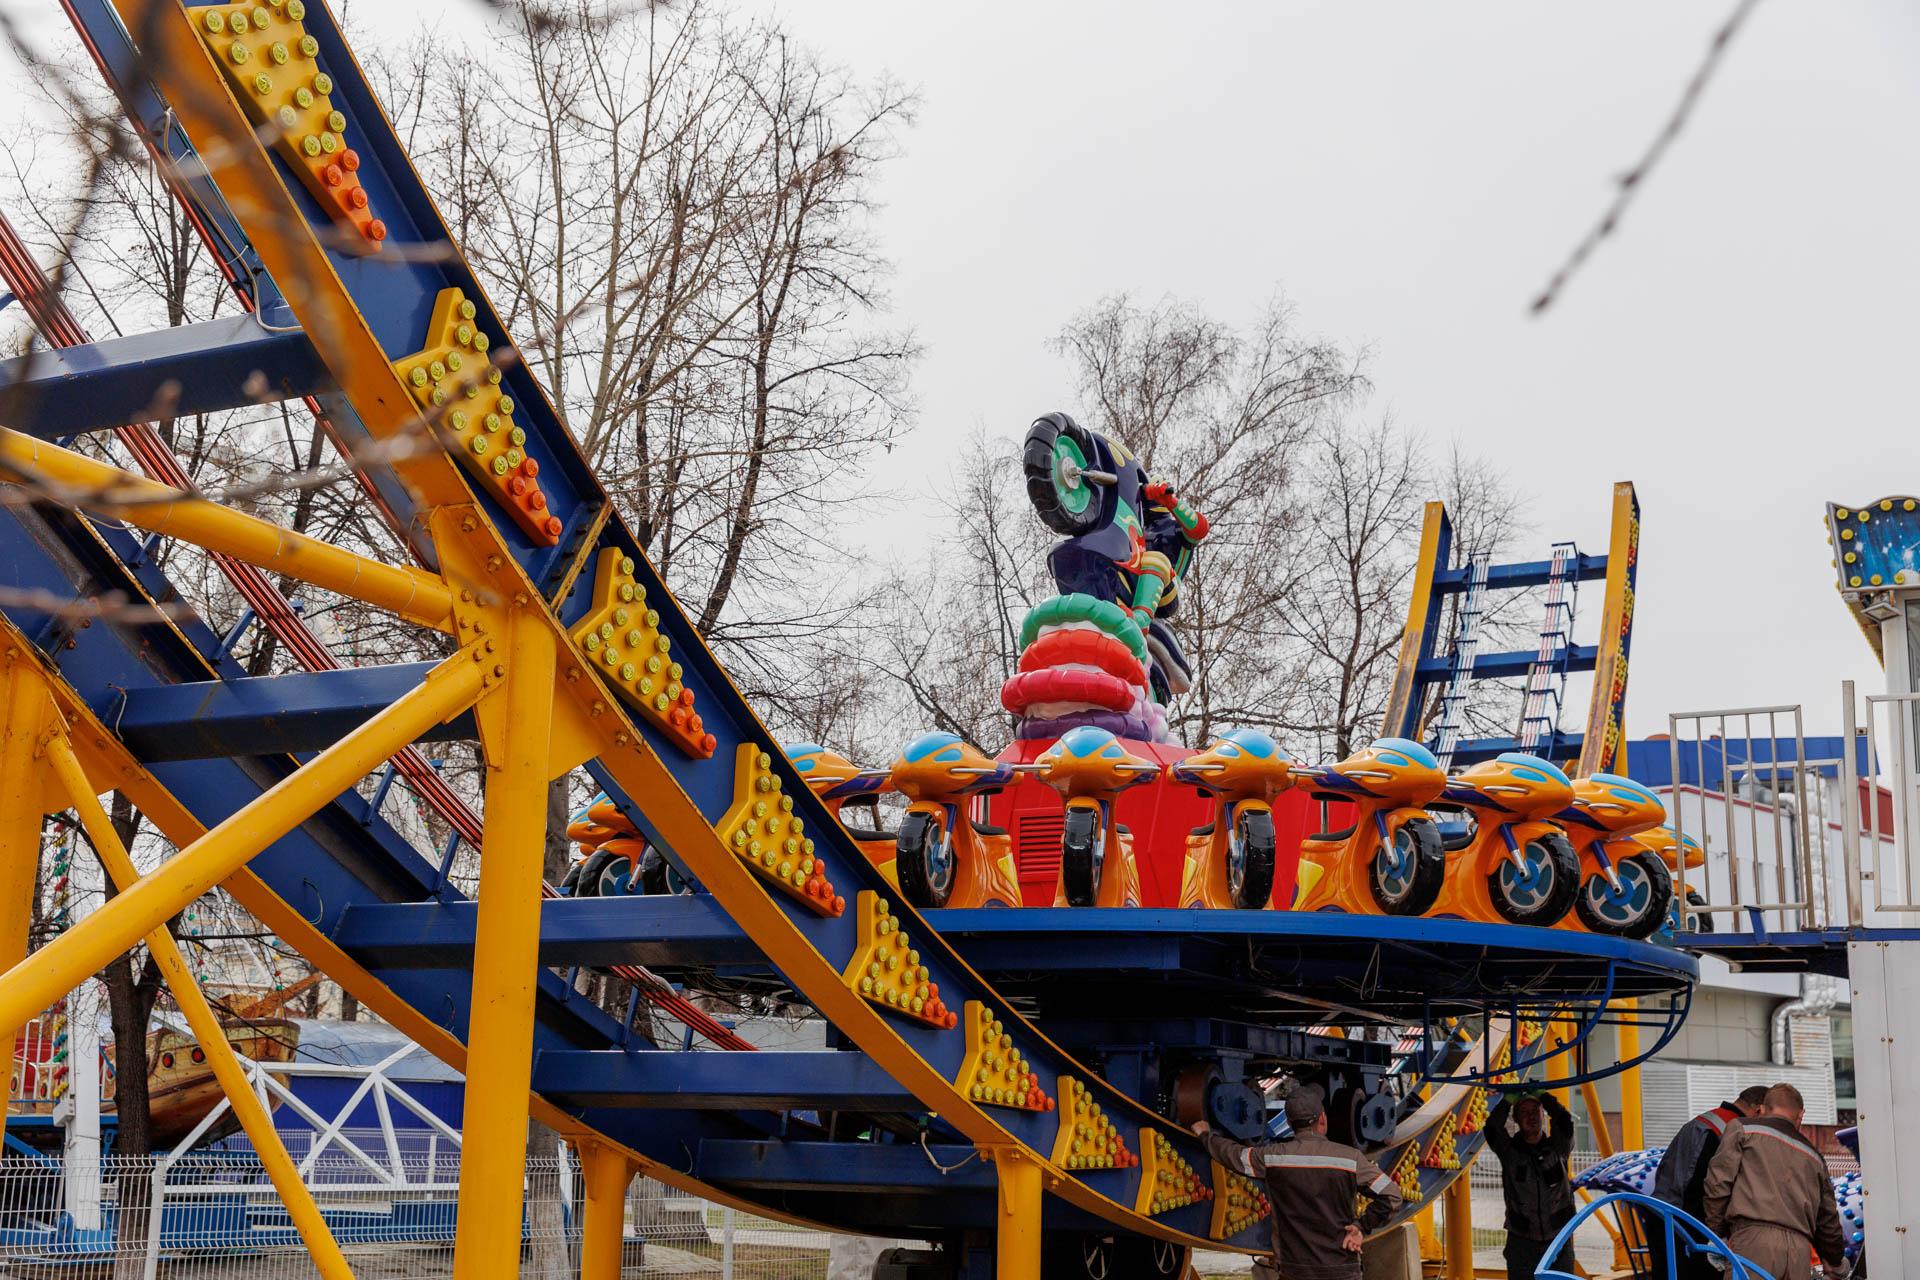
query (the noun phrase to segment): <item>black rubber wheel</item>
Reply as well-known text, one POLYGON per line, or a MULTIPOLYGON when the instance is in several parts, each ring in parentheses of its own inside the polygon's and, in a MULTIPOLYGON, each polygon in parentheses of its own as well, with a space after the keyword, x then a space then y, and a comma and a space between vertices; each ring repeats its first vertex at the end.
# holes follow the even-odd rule
MULTIPOLYGON (((1692 932, 1710 934, 1715 932, 1715 925, 1711 915, 1703 914, 1695 914, 1692 932)), ((1708 905, 1705 899, 1699 891, 1691 888, 1686 891, 1686 900, 1689 905, 1696 908, 1703 908, 1708 905)), ((1681 931, 1681 921, 1677 910, 1674 914, 1673 926, 1676 933, 1681 931)))
POLYGON ((1103 505, 1099 491, 1088 481, 1067 476, 1068 465, 1082 469, 1099 469, 1092 436, 1065 413, 1054 412, 1037 419, 1029 428, 1023 449, 1023 465, 1029 497, 1044 525, 1068 538, 1088 533, 1101 526, 1103 505))
POLYGON ((896 872, 903 895, 915 906, 923 909, 944 907, 950 898, 956 879, 954 857, 950 836, 932 814, 924 811, 910 811, 905 816, 896 837, 896 872))
POLYGON ((1041 1274, 1048 1280, 1123 1280, 1131 1274, 1117 1269, 1115 1257, 1115 1242, 1110 1238, 1089 1233, 1057 1231, 1048 1233, 1043 1237, 1041 1274))
POLYGON ((1175 1280, 1185 1274, 1189 1259, 1189 1250, 1172 1242, 1137 1236, 1120 1236, 1111 1243, 1113 1269, 1111 1273, 1115 1280, 1175 1280))
POLYGON ((647 895, 663 895, 671 892, 668 882, 669 865, 657 849, 649 847, 643 856, 637 876, 636 892, 647 895))
POLYGON ((619 891, 617 885, 618 870, 613 864, 627 861, 623 856, 604 849, 593 851, 580 865, 574 893, 578 897, 616 896, 619 891))
POLYGON ((575 861, 569 867, 559 887, 561 894, 567 896, 577 896, 577 889, 582 861, 575 861))
POLYGON ((1272 815, 1266 810, 1243 809, 1235 821, 1229 837, 1227 857, 1227 881, 1233 904, 1240 909, 1262 909, 1267 906, 1274 884, 1277 843, 1272 815))
POLYGON ((1489 896, 1496 913, 1511 923, 1548 927, 1563 918, 1580 894, 1579 859, 1564 836, 1554 833, 1536 837, 1525 844, 1522 853, 1529 866, 1525 875, 1505 857, 1488 877, 1489 896))
POLYGON ((1062 838, 1062 875, 1068 906, 1089 907, 1097 901, 1102 879, 1104 856, 1104 834, 1098 809, 1086 806, 1072 806, 1067 809, 1062 838))
POLYGON ((1666 923, 1673 900, 1672 880, 1663 859, 1631 854, 1614 864, 1621 888, 1617 893, 1606 877, 1597 873, 1588 877, 1573 905, 1578 918, 1593 932, 1637 940, 1650 936, 1666 923))
POLYGON ((1434 904, 1445 882, 1446 857, 1438 824, 1425 816, 1405 818, 1390 828, 1388 841, 1377 844, 1368 865, 1368 887, 1377 906, 1388 915, 1420 916, 1434 904))

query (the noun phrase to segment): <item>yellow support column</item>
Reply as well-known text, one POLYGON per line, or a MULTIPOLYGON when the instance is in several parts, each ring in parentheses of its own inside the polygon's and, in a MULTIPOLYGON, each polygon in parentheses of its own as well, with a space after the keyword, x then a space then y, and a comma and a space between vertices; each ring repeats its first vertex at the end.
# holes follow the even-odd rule
POLYGON ((340 740, 53 941, 0 976, 0 1028, 18 1027, 147 935, 187 905, 244 866, 248 860, 348 790, 386 758, 431 728, 471 705, 491 676, 478 660, 480 650, 470 648, 443 662, 416 688, 340 740))
POLYGON ((555 641, 544 621, 526 613, 509 619, 505 688, 492 696, 505 700, 500 730, 489 733, 487 708, 479 716, 488 767, 475 944, 464 1121, 463 1166, 459 1191, 454 1280, 485 1280, 502 1275, 502 1259, 517 1258, 521 1239, 549 762, 549 745, 555 672, 555 641))
POLYGON ((1472 1202, 1469 1172, 1464 1170, 1447 1185, 1444 1195, 1445 1280, 1474 1280, 1475 1272, 1472 1233, 1472 1202))
MULTIPOLYGON (((1646 1148, 1639 1066, 1633 1066, 1618 1076, 1621 1099, 1621 1149, 1631 1151, 1646 1148)), ((1614 1003, 1616 1011, 1624 1015, 1623 1021, 1616 1026, 1617 1048, 1617 1062, 1628 1062, 1640 1055, 1640 1029, 1637 1022, 1638 1000, 1626 1000, 1614 1003)))
MULTIPOLYGON (((1564 1083, 1571 1075, 1572 1057, 1571 1053, 1559 1053, 1545 1060, 1545 1076, 1549 1082, 1557 1081, 1562 1083, 1550 1086, 1550 1091, 1563 1107, 1571 1109, 1571 1088, 1564 1083)), ((1553 1019, 1547 1023, 1543 1033, 1548 1037, 1548 1050, 1554 1050, 1569 1043, 1574 1039, 1575 1032, 1571 1021, 1566 1019, 1553 1019)))
POLYGON ((581 1280, 621 1280, 624 1239, 626 1195, 635 1171, 625 1154, 601 1143, 586 1142, 577 1147, 582 1165, 585 1196, 581 1280))
POLYGON ((997 1173, 996 1280, 1041 1280, 1042 1206, 1042 1170, 1021 1148, 1004 1147, 991 1151, 997 1173))
MULTIPOLYGON (((172 936, 162 926, 148 935, 147 944, 194 1037, 204 1052, 237 1120, 246 1133, 320 1275, 328 1280, 353 1280, 352 1272, 281 1140, 268 1111, 254 1091, 221 1023, 206 999, 172 936)), ((64 735, 56 732, 47 742, 47 757, 68 801, 72 804, 102 864, 118 891, 125 892, 138 878, 137 871, 64 735)))
MULTIPOLYGON (((44 763, 38 756, 47 704, 34 667, 23 656, 10 648, 4 670, 0 674, 0 800, 0 964, 11 968, 26 958, 33 894, 40 853, 46 786, 44 763)), ((19 1029, 52 999, 21 1013, 0 1018, 0 1035, 4 1037, 9 1092, 19 1029)), ((5 1102, 0 1098, 0 1138, 5 1134, 5 1102)))

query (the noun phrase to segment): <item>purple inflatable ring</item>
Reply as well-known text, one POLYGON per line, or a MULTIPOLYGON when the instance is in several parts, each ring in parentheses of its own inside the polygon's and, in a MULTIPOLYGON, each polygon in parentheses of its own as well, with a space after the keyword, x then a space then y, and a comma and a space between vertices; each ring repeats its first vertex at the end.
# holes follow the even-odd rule
POLYGON ((1121 738, 1152 741, 1152 728, 1146 719, 1131 714, 1102 710, 1089 710, 1068 716, 1042 719, 1020 719, 1016 726, 1016 737, 1023 740, 1054 739, 1077 727, 1088 726, 1106 730, 1121 738))

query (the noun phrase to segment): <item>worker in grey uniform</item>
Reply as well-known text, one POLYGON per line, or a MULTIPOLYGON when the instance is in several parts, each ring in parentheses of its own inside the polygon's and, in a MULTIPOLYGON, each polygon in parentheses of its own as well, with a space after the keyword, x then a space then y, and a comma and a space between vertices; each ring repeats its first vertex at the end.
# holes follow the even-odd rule
MULTIPOLYGON (((1532 1277, 1546 1256, 1547 1249, 1562 1227, 1576 1215, 1568 1169, 1574 1134, 1573 1117, 1551 1092, 1528 1089, 1516 1097, 1509 1093, 1491 1110, 1485 1125, 1486 1143, 1501 1162, 1506 1238, 1503 1252, 1509 1277, 1532 1277), (1518 1132, 1510 1133, 1506 1125, 1511 1115, 1518 1132)), ((1569 1272, 1575 1267, 1571 1242, 1550 1259, 1552 1269, 1569 1272)))
MULTIPOLYGON (((1768 1091, 1766 1086, 1749 1086, 1731 1101, 1726 1101, 1690 1120, 1669 1142, 1657 1168, 1651 1192, 1652 1197, 1679 1208, 1695 1218, 1704 1219, 1704 1184, 1708 1167, 1731 1124, 1760 1113, 1768 1091)), ((1652 1261, 1651 1274, 1665 1278, 1669 1269, 1665 1260, 1665 1230, 1663 1221, 1649 1209, 1641 1217, 1644 1237, 1652 1261)), ((1675 1269, 1678 1280, 1718 1280, 1720 1273, 1706 1256, 1688 1252, 1679 1259, 1675 1269)))
POLYGON ((1404 1201, 1399 1188, 1361 1150, 1328 1140, 1324 1092, 1318 1085, 1305 1085, 1287 1099, 1284 1110, 1295 1135, 1291 1140, 1245 1144, 1212 1132, 1204 1120, 1191 1126, 1206 1142, 1213 1159, 1225 1167, 1264 1182, 1272 1208, 1271 1237, 1278 1280, 1355 1280, 1362 1275, 1361 1250, 1364 1236, 1384 1225, 1404 1201), (1362 1197, 1367 1208, 1355 1212, 1362 1197))
POLYGON ((1704 1187, 1704 1224, 1725 1239, 1734 1252, 1767 1272, 1775 1280, 1810 1280, 1812 1254, 1817 1252, 1829 1275, 1845 1274, 1844 1235, 1826 1162, 1799 1128, 1805 1105, 1796 1087, 1783 1083, 1769 1088, 1762 1113, 1729 1126, 1707 1171, 1704 1187))

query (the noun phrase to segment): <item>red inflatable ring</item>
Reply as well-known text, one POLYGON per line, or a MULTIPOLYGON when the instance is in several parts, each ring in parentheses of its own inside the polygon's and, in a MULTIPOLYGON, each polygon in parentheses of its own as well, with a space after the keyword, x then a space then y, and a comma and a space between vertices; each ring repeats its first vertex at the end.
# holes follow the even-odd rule
POLYGON ((1117 711, 1125 711, 1134 704, 1133 687, 1125 681, 1102 672, 1079 670, 1044 669, 1016 674, 1003 685, 1001 696, 1002 706, 1017 715, 1030 705, 1042 703, 1082 703, 1117 711))
POLYGON ((1043 670, 1050 667, 1083 666, 1098 667, 1109 675, 1135 686, 1145 688, 1147 681, 1145 668, 1124 643, 1113 637, 1091 629, 1076 628, 1056 630, 1040 635, 1019 657, 1019 670, 1023 672, 1043 670))

